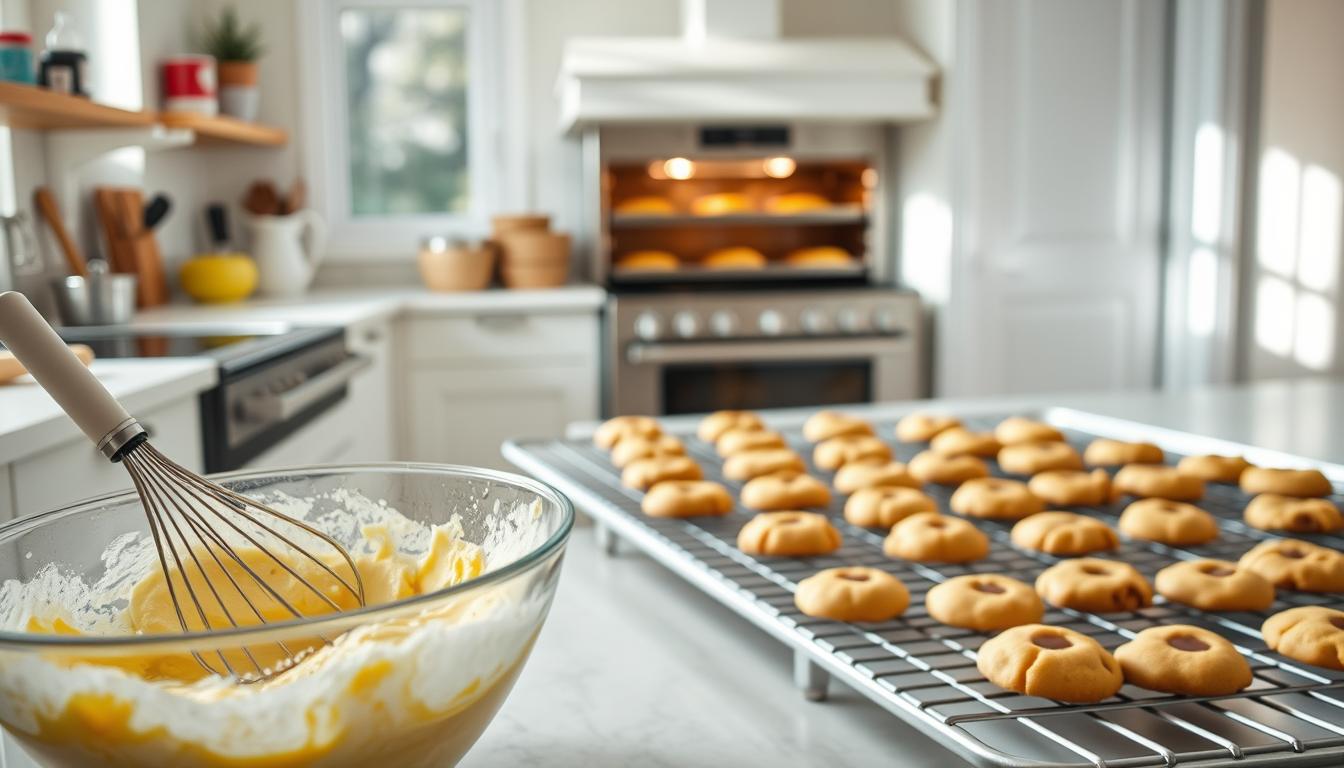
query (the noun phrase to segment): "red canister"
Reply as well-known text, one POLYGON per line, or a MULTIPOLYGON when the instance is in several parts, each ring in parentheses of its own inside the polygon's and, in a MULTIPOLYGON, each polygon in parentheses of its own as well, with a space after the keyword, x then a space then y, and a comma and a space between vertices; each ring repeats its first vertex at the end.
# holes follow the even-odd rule
POLYGON ((207 55, 188 54, 167 58, 161 63, 163 108, 167 111, 193 112, 208 115, 215 115, 218 109, 216 67, 214 58, 207 55))

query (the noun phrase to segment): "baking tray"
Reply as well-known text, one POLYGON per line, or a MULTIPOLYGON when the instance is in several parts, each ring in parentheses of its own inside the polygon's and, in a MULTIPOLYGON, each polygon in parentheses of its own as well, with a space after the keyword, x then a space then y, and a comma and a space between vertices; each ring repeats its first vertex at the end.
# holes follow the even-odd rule
MULTIPOLYGON (((1089 634, 1111 650, 1149 626, 1173 623, 1201 625, 1230 639, 1249 659, 1255 676, 1251 687, 1235 695, 1218 697, 1171 696, 1126 685, 1117 696, 1096 704, 1073 705, 1007 692, 984 679, 975 666, 975 651, 989 635, 942 625, 928 616, 922 601, 928 589, 950 576, 992 570, 1030 582, 1059 558, 1011 546, 1008 522, 974 520, 994 542, 988 559, 965 565, 923 565, 894 560, 882 554, 883 533, 850 525, 842 517, 844 496, 837 493, 827 514, 846 537, 843 548, 829 556, 806 558, 754 557, 736 549, 736 533, 753 513, 740 507, 724 518, 652 519, 639 512, 641 493, 623 487, 606 454, 586 441, 542 440, 506 442, 503 456, 525 471, 557 487, 597 521, 599 536, 630 543, 795 651, 794 680, 807 698, 823 700, 830 680, 841 681, 978 766, 1153 766, 1344 765, 1344 673, 1305 665, 1268 651, 1258 631, 1266 613, 1207 613, 1163 601, 1137 612, 1101 614, 1051 608, 1043 621, 1089 634), (796 582, 822 569, 851 564, 877 566, 899 577, 911 591, 911 608, 899 619, 881 623, 847 623, 804 616, 792 604, 796 582)), ((1336 484, 1336 504, 1344 468, 1268 451, 1064 409, 1031 414, 1060 427, 1079 450, 1095 437, 1149 438, 1167 450, 1171 461, 1188 452, 1241 452, 1257 463, 1322 467, 1336 484)), ((1148 576, 1176 560, 1209 557, 1235 560, 1257 542, 1274 536, 1242 524, 1241 514, 1248 497, 1234 487, 1211 484, 1201 506, 1219 518, 1223 536, 1207 545, 1185 549, 1125 540, 1118 551, 1100 555, 1129 562, 1148 576)), ((706 478, 725 483, 736 494, 742 483, 725 480, 711 445, 682 433, 688 452, 705 470, 706 478)), ((1273 612, 1303 604, 1344 608, 1344 596, 1280 591, 1273 612)), ((871 420, 902 461, 925 446, 894 442, 893 420, 871 420)), ((818 477, 831 477, 810 464, 810 447, 797 429, 781 429, 818 477)), ((1114 525, 1125 502, 1102 507, 1077 509, 1114 525)), ((964 418, 969 428, 988 430, 1008 413, 964 418)), ((1300 537, 1344 551, 1344 536, 1317 535, 1300 537)), ((952 489, 926 487, 944 512, 952 489)))

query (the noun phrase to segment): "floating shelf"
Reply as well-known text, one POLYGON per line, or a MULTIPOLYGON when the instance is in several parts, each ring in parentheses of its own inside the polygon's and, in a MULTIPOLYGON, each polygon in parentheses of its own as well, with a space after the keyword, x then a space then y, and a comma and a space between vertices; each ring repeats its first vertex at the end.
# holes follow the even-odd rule
POLYGON ((866 214, 860 206, 838 206, 831 208, 792 214, 776 214, 753 212, 716 215, 670 214, 628 214, 612 213, 610 226, 622 229, 697 226, 809 226, 863 224, 866 220, 866 214))
POLYGON ((287 131, 276 127, 248 122, 225 116, 208 116, 195 113, 167 112, 158 116, 160 122, 170 128, 192 130, 196 135, 196 144, 208 146, 243 145, 278 147, 285 145, 288 140, 287 131))

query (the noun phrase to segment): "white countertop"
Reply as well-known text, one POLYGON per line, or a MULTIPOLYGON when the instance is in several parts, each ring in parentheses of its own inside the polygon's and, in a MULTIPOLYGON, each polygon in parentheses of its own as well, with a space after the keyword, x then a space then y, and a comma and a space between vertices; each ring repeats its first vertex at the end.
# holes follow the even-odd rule
MULTIPOLYGON (((522 765, 661 766, 704 765, 783 765, 952 767, 967 765, 937 744, 842 684, 832 684, 828 702, 808 703, 792 686, 792 654, 749 623, 627 545, 615 558, 603 555, 594 542, 592 527, 575 528, 553 613, 514 692, 464 765, 473 768, 522 765)), ((1344 381, 1312 380, 1175 392, 1140 392, 891 404, 874 410, 893 413, 923 408, 1002 412, 1062 405, 1179 430, 1186 430, 1344 464, 1344 381)), ((769 413, 783 423, 801 418, 803 411, 769 413)))

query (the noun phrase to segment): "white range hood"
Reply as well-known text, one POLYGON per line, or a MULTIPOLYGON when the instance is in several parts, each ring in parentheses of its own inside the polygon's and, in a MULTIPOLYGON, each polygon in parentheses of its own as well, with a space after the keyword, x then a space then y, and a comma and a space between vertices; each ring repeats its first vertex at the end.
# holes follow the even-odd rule
POLYGON ((902 122, 928 118, 934 113, 933 80, 937 71, 933 63, 902 40, 894 38, 780 38, 778 0, 683 0, 683 36, 671 38, 574 38, 565 47, 557 85, 562 129, 571 130, 589 124, 707 121, 790 121, 902 122))

